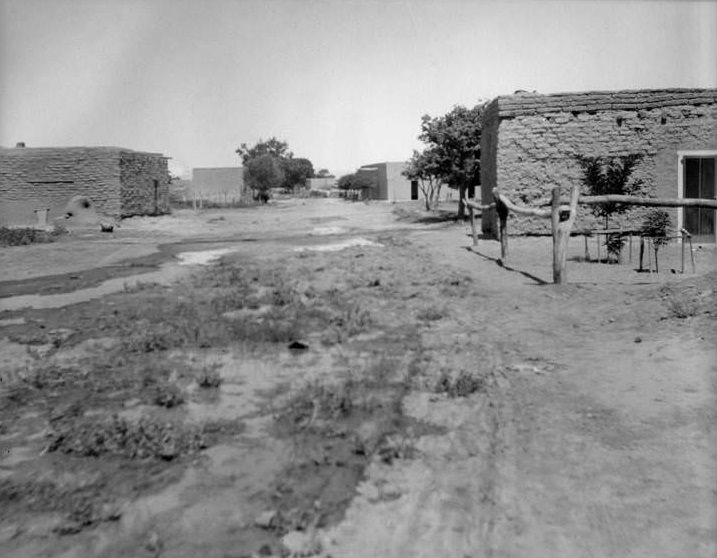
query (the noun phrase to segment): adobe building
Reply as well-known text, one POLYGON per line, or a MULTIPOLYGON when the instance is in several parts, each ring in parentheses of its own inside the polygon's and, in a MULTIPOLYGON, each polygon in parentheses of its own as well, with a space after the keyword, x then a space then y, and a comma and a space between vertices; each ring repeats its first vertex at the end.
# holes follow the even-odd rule
POLYGON ((71 199, 80 196, 89 200, 97 213, 116 218, 138 215, 155 215, 169 212, 169 178, 167 158, 160 154, 141 152, 115 147, 79 147, 29 148, 19 144, 14 148, 0 148, 0 226, 30 226, 64 217, 66 208, 71 199))
POLYGON ((217 167, 215 168, 194 168, 192 172, 191 195, 195 196, 200 199, 221 203, 236 202, 244 199, 247 194, 244 179, 244 171, 243 167, 217 167))
POLYGON ((402 173, 406 167, 407 162, 382 162, 360 167, 356 173, 367 176, 374 182, 375 187, 366 193, 370 199, 393 201, 391 202, 415 200, 419 199, 419 195, 418 182, 407 179, 402 173))
MULTIPOLYGON (((715 169, 717 158, 717 89, 664 89, 658 90, 570 93, 546 95, 525 93, 497 97, 486 107, 481 144, 481 195, 486 204, 492 197, 492 190, 497 187, 506 192, 514 202, 533 206, 550 204, 550 190, 555 185, 562 186, 566 195, 572 185, 582 181, 577 156, 616 156, 636 153, 644 156, 632 176, 643 180, 651 196, 673 198, 694 197, 715 198, 715 169)), ((669 209, 674 226, 688 228, 698 242, 715 242, 715 211, 695 208, 669 209)), ((510 230, 522 232, 550 232, 550 219, 511 216, 510 230)), ((587 207, 581 206, 576 229, 601 228, 587 207)), ((490 234, 497 231, 495 211, 485 211, 482 220, 483 231, 490 234)), ((625 227, 639 227, 644 211, 639 209, 626 215, 622 223, 625 227)))

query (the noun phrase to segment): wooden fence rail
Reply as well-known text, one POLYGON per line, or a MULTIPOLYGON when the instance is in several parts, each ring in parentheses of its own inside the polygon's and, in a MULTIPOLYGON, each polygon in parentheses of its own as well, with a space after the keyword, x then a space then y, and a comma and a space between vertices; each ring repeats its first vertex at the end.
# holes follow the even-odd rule
POLYGON ((560 200, 560 188, 556 186, 551 190, 551 208, 529 207, 515 204, 497 189, 493 190, 494 203, 482 205, 472 200, 464 199, 465 205, 469 208, 473 238, 473 245, 477 245, 478 240, 475 222, 475 210, 485 210, 495 207, 499 220, 499 236, 501 244, 501 260, 508 256, 508 238, 507 223, 509 212, 543 218, 551 218, 553 241, 553 280, 557 285, 567 282, 566 261, 567 243, 575 221, 578 204, 591 205, 611 203, 649 207, 695 207, 717 209, 717 199, 691 198, 649 198, 634 196, 618 195, 580 196, 578 185, 571 188, 570 201, 566 204, 560 200))

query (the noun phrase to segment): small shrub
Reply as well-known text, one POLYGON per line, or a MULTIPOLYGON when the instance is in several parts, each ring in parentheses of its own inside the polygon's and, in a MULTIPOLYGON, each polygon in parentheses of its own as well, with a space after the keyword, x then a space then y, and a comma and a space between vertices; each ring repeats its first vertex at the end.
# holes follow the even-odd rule
POLYGON ((430 307, 424 308, 417 313, 417 318, 422 321, 437 321, 443 319, 445 315, 445 311, 441 309, 432 306, 430 307))
POLYGON ((606 248, 609 256, 613 256, 616 260, 620 258, 619 257, 625 243, 626 239, 625 237, 619 234, 611 234, 607 236, 605 242, 606 248))
POLYGON ((171 383, 164 382, 156 384, 153 389, 152 401, 155 405, 167 408, 172 408, 182 404, 184 401, 184 397, 183 393, 179 387, 171 383))
POLYGON ((204 389, 217 388, 222 384, 222 379, 219 373, 216 368, 210 367, 205 367, 201 373, 196 377, 196 381, 198 386, 204 389))
POLYGON ((652 238, 656 246, 667 244, 668 240, 668 231, 671 225, 671 220, 669 215, 666 211, 657 209, 652 209, 647 214, 642 224, 641 231, 642 235, 652 238))
POLYGON ((474 393, 486 391, 486 379, 466 371, 461 371, 454 379, 448 371, 444 371, 441 375, 436 383, 434 390, 437 393, 445 393, 450 397, 466 397, 474 393))

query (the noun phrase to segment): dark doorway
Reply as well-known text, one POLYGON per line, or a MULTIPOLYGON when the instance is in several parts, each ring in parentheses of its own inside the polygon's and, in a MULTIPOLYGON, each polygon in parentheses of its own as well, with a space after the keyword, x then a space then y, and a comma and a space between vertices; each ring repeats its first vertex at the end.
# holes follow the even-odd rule
POLYGON ((154 208, 153 212, 155 215, 159 214, 159 181, 156 179, 153 180, 154 194, 154 208))
POLYGON ((411 180, 411 200, 418 200, 419 198, 418 192, 419 190, 418 185, 418 181, 417 180, 413 180, 412 182, 411 180))
MULTIPOLYGON (((684 198, 715 199, 715 157, 684 157, 684 198)), ((693 241, 700 243, 715 243, 715 210, 707 208, 685 207, 683 223, 684 228, 693 235, 693 241)))

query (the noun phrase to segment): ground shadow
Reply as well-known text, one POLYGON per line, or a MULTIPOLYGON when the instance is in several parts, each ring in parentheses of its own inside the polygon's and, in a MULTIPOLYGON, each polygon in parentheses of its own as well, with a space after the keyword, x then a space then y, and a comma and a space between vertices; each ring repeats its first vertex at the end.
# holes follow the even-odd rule
POLYGON ((501 258, 495 258, 479 251, 474 246, 465 246, 465 250, 475 254, 485 259, 485 260, 494 262, 499 266, 508 271, 520 274, 533 281, 540 286, 552 284, 526 271, 514 268, 507 265, 505 263, 501 258))

